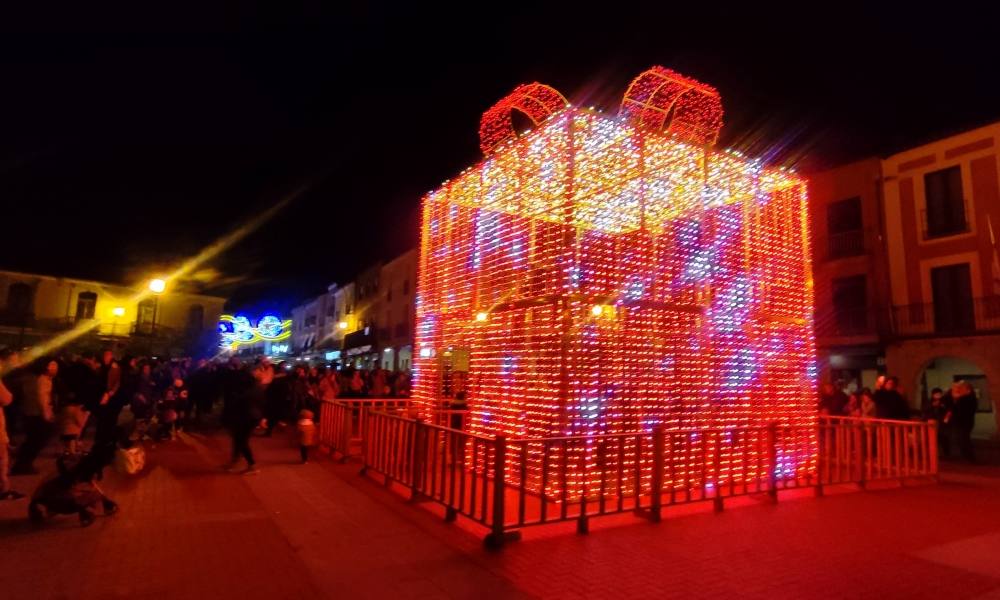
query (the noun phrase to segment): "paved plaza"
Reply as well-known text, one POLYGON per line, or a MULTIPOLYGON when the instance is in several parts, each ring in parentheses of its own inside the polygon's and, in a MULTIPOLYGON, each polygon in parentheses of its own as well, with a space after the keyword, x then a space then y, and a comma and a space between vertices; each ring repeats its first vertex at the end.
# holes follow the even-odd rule
MULTIPOLYGON (((290 437, 254 438, 263 472, 251 478, 222 472, 228 441, 221 435, 184 434, 179 440, 149 448, 147 470, 135 479, 109 474, 104 489, 121 504, 121 512, 83 529, 74 517, 59 517, 37 531, 25 519, 26 501, 0 503, 0 589, 4 598, 471 598, 656 598, 660 597, 875 598, 1000 598, 1000 468, 947 466, 941 483, 858 491, 829 490, 825 498, 784 497, 777 505, 752 500, 714 515, 709 504, 668 512, 658 526, 627 516, 593 519, 589 536, 575 535, 572 524, 525 530, 524 539, 495 554, 482 549, 482 530, 463 522, 446 525, 432 506, 411 504, 373 480, 358 476, 358 467, 321 457, 302 466, 290 437)), ((24 491, 31 491, 37 478, 13 480, 24 491)))

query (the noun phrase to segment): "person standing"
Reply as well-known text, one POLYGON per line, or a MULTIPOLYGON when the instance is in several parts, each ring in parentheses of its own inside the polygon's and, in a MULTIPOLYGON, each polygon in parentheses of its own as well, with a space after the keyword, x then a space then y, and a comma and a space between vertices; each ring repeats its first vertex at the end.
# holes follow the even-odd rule
POLYGON ((944 394, 941 388, 933 388, 931 392, 930 402, 925 413, 925 418, 929 421, 935 421, 937 426, 937 438, 939 454, 946 457, 950 455, 951 427, 951 419, 953 406, 950 395, 944 394))
MULTIPOLYGON (((291 396, 291 384, 286 362, 281 362, 274 367, 270 384, 266 385, 265 393, 264 416, 267 422, 265 435, 270 437, 274 429, 282 420, 287 418, 291 396)), ((261 381, 263 386, 263 375, 261 381)))
POLYGON ((971 463, 975 463, 975 456, 971 436, 975 423, 975 416, 978 406, 978 402, 974 391, 971 385, 965 381, 958 381, 951 386, 951 393, 953 405, 951 422, 953 431, 960 451, 963 458, 971 463))
POLYGON ((824 383, 821 390, 819 407, 821 415, 834 416, 844 416, 849 399, 847 395, 840 389, 836 387, 831 383, 824 383))
POLYGON ((324 371, 320 379, 318 387, 319 396, 322 401, 332 402, 339 396, 339 387, 337 379, 337 374, 335 370, 331 368, 324 371))
POLYGON ((883 419, 902 420, 910 420, 910 410, 907 402, 898 389, 898 378, 894 377, 889 377, 885 379, 882 388, 875 392, 874 398, 878 413, 878 417, 883 419))
MULTIPOLYGON (((12 489, 10 483, 8 475, 9 465, 9 442, 6 425, 5 411, 13 401, 13 395, 0 378, 0 500, 17 500, 23 498, 24 494, 12 489)), ((0 354, 0 374, 2 374, 8 365, 9 354, 0 354)))
POLYGON ((54 360, 41 360, 42 370, 29 387, 23 410, 26 438, 19 451, 11 473, 17 475, 38 474, 33 462, 44 448, 52 434, 54 423, 54 404, 53 397, 54 379, 58 371, 58 363, 54 360))
POLYGON ((97 406, 91 411, 96 422, 96 430, 91 453, 96 455, 99 463, 106 466, 113 460, 115 448, 118 440, 118 430, 117 421, 125 402, 120 393, 122 378, 121 368, 115 360, 111 350, 104 350, 98 370, 103 389, 97 406))

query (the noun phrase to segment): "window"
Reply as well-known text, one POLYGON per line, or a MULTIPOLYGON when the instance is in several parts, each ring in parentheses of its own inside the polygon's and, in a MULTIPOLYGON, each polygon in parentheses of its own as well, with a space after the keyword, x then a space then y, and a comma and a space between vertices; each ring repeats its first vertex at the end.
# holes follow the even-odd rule
POLYGON ((968 225, 966 219, 960 167, 954 166, 949 168, 929 173, 924 176, 926 205, 924 212, 925 226, 924 238, 928 239, 958 234, 968 231, 968 225))
POLYGON ((138 303, 137 308, 136 329, 136 333, 149 335, 153 333, 156 306, 154 299, 147 299, 138 303))
POLYGON ((95 314, 97 298, 97 294, 93 292, 81 292, 78 296, 76 311, 76 320, 89 319, 93 319, 95 314))
POLYGON ((402 290, 402 292, 404 296, 409 294, 409 291, 410 283, 409 279, 404 279, 402 290))
POLYGON ((315 315, 311 315, 306 317, 304 325, 306 326, 304 327, 311 327, 316 325, 317 320, 317 316, 315 315))
POLYGON ((855 197, 829 204, 827 210, 828 256, 832 259, 859 255, 864 253, 864 237, 861 198, 855 197))
POLYGON ((189 306, 188 315, 187 330, 190 332, 199 332, 203 329, 204 323, 204 307, 198 304, 189 306))
POLYGON ((8 288, 7 307, 7 311, 10 315, 17 316, 29 316, 33 314, 33 290, 30 285, 23 283, 14 283, 8 288))
POLYGON ((865 275, 832 279, 832 298, 834 323, 836 330, 836 335, 854 335, 868 331, 867 284, 865 275))
POLYGON ((935 332, 941 334, 963 333, 973 331, 975 327, 974 311, 969 262, 933 268, 930 273, 932 289, 935 332))

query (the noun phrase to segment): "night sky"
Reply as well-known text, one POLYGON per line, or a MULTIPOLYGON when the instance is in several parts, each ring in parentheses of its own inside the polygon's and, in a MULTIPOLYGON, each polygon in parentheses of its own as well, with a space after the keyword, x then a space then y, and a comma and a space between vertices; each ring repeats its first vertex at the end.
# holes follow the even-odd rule
POLYGON ((422 8, 343 9, 330 1, 279 14, 246 7, 173 14, 58 15, 19 26, 7 20, 0 48, 0 205, 0 268, 124 282, 166 269, 304 184, 308 189, 271 221, 212 264, 200 278, 214 290, 232 296, 232 309, 286 308, 335 281, 348 280, 373 260, 389 258, 416 244, 420 196, 480 158, 477 133, 480 114, 519 83, 538 80, 556 87, 575 103, 615 111, 630 78, 658 63, 717 86, 727 110, 721 143, 807 172, 873 153, 886 153, 1000 118, 1000 51, 988 16, 952 3, 919 22, 891 11, 841 7, 836 14, 797 12, 799 20, 776 18, 759 10, 702 14, 637 10, 634 3, 617 3, 601 14, 582 9, 537 9, 517 15, 512 4, 467 4, 463 10, 433 12, 422 8))

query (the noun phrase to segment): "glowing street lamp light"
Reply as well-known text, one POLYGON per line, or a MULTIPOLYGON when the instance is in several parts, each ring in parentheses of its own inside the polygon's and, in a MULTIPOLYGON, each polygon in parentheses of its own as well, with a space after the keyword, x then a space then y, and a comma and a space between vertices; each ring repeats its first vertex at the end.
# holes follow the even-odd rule
POLYGON ((478 312, 475 316, 475 320, 479 322, 483 322, 487 320, 489 316, 487 312, 481 311, 482 312, 478 312))
POLYGON ((346 330, 348 326, 348 323, 345 321, 341 321, 338 323, 338 327, 342 330, 346 330))
POLYGON ((155 337, 156 329, 156 324, 158 309, 159 295, 165 291, 166 283, 163 279, 157 278, 149 280, 148 288, 154 295, 154 301, 151 328, 151 334, 155 337))
POLYGON ((122 307, 114 307, 112 310, 112 314, 116 317, 120 317, 124 316, 126 310, 122 307))

